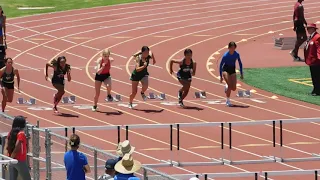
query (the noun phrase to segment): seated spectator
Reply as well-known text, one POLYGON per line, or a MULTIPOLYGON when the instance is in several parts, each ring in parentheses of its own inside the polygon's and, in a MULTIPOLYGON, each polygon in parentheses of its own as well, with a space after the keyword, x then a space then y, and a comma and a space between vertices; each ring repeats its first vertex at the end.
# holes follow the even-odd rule
POLYGON ((133 159, 131 154, 125 154, 122 159, 115 165, 115 171, 119 172, 118 173, 114 178, 116 180, 127 180, 130 178, 133 180, 136 176, 133 174, 136 172, 140 169, 142 165, 141 164, 139 161, 133 159))
POLYGON ((119 157, 118 161, 120 161, 125 154, 132 154, 134 152, 135 148, 136 147, 131 146, 130 142, 127 140, 124 141, 119 143, 117 148, 116 152, 119 157))
POLYGON ((80 143, 80 138, 78 135, 74 134, 72 134, 70 138, 69 145, 71 146, 71 150, 65 153, 64 158, 64 162, 67 172, 67 180, 85 180, 85 174, 91 172, 90 167, 88 164, 88 161, 86 156, 82 153, 77 151, 79 147, 80 143))
POLYGON ((98 180, 114 180, 115 172, 116 174, 114 167, 117 162, 117 160, 113 159, 109 159, 106 161, 105 168, 105 174, 99 177, 98 180))

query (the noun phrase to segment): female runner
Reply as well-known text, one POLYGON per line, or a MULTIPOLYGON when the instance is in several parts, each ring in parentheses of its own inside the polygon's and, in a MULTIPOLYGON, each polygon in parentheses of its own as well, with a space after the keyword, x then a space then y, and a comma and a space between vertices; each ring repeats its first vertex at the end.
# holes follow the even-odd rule
POLYGON ((1 91, 3 96, 2 103, 2 113, 3 111, 4 113, 7 102, 11 103, 13 99, 14 93, 14 77, 17 76, 18 90, 19 92, 20 86, 20 77, 18 69, 13 68, 13 61, 11 58, 7 58, 3 61, 5 62, 5 67, 4 67, 0 70, 1 84, 1 91))
POLYGON ((181 107, 184 107, 183 101, 187 95, 191 86, 192 76, 195 76, 196 68, 196 62, 193 61, 192 56, 192 50, 190 49, 186 49, 184 52, 184 59, 180 61, 171 60, 170 63, 170 71, 171 75, 173 72, 173 68, 172 70, 173 63, 176 63, 180 65, 180 68, 178 72, 177 73, 177 77, 179 81, 182 86, 178 93, 179 103, 181 107))
POLYGON ((66 58, 63 56, 61 56, 56 59, 51 60, 50 62, 46 64, 46 74, 45 78, 47 81, 48 75, 48 67, 52 67, 54 69, 54 73, 51 82, 52 80, 52 84, 58 91, 54 96, 54 105, 53 109, 55 113, 58 113, 57 104, 59 103, 65 92, 64 88, 65 82, 64 78, 65 74, 67 74, 67 78, 70 83, 71 79, 71 68, 69 64, 66 64, 66 58))
POLYGON ((2 45, 4 41, 5 39, 6 41, 6 17, 1 6, 0 7, 0 45, 2 45))
POLYGON ((148 78, 149 74, 147 68, 149 64, 150 59, 153 59, 153 64, 157 63, 153 54, 147 46, 143 46, 140 52, 134 55, 133 55, 136 59, 136 66, 131 75, 130 81, 131 79, 132 83, 132 92, 130 96, 129 104, 129 108, 132 108, 132 103, 137 93, 137 90, 139 82, 141 82, 142 86, 141 95, 144 101, 147 98, 145 94, 144 94, 148 87, 148 78))
POLYGON ((224 79, 226 82, 225 89, 226 97, 227 97, 226 101, 226 105, 229 107, 233 105, 230 103, 230 99, 231 91, 235 91, 236 89, 237 80, 236 73, 236 60, 238 60, 239 65, 240 69, 241 79, 243 79, 243 72, 241 59, 239 53, 235 50, 237 46, 235 42, 230 42, 228 46, 229 51, 224 54, 221 61, 220 66, 220 82, 222 83, 224 79))
POLYGON ((107 101, 112 101, 113 99, 113 97, 111 95, 111 78, 110 73, 111 63, 114 61, 112 57, 110 57, 110 51, 107 49, 102 52, 102 58, 99 58, 97 61, 97 72, 95 76, 95 88, 94 105, 92 109, 92 111, 96 111, 97 107, 97 105, 100 93, 102 82, 104 83, 107 89, 107 101))

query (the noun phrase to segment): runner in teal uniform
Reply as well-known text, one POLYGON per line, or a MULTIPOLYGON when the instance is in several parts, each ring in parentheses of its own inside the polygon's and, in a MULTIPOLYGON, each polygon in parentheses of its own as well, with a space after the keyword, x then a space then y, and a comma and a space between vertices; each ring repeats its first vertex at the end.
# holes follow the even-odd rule
POLYGON ((192 77, 193 75, 194 77, 196 70, 196 62, 193 61, 192 56, 192 50, 190 49, 186 49, 184 52, 184 59, 180 61, 171 60, 170 63, 170 71, 171 75, 173 72, 173 68, 172 70, 173 63, 176 63, 180 65, 180 68, 178 72, 177 73, 177 77, 179 81, 182 86, 178 93, 179 103, 181 107, 184 107, 183 101, 188 94, 191 85, 192 77))
POLYGON ((147 67, 148 67, 151 58, 153 60, 153 64, 155 64, 156 63, 155 58, 153 54, 147 46, 143 46, 140 52, 132 56, 134 56, 136 60, 136 66, 131 75, 130 81, 131 79, 132 83, 132 92, 130 96, 129 107, 130 108, 132 108, 132 102, 136 95, 138 90, 138 85, 140 81, 142 85, 141 95, 144 101, 145 100, 146 100, 145 90, 146 91, 148 87, 148 77, 149 75, 147 67))

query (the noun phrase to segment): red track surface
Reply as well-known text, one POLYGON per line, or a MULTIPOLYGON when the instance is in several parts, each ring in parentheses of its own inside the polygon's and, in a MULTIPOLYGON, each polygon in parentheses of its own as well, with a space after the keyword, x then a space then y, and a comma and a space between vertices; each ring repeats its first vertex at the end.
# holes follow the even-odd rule
MULTIPOLYGON (((213 76, 218 76, 216 62, 211 57, 218 59, 225 50, 224 46, 230 41, 248 40, 240 43, 238 50, 242 56, 244 67, 294 65, 287 51, 273 50, 272 37, 282 32, 285 36, 293 36, 291 19, 292 15, 292 1, 223 0, 218 3, 212 1, 198 0, 180 1, 165 0, 159 1, 70 11, 11 19, 8 20, 8 56, 15 58, 15 67, 20 69, 22 94, 14 97, 37 98, 37 106, 51 107, 54 90, 50 82, 44 80, 43 68, 46 62, 59 55, 65 55, 73 68, 72 73, 73 82, 66 84, 66 95, 77 95, 77 104, 92 104, 94 93, 94 62, 100 55, 102 49, 110 47, 117 67, 112 68, 113 94, 121 94, 126 104, 131 90, 129 76, 133 65, 129 57, 144 45, 150 46, 157 59, 156 67, 149 67, 150 77, 150 86, 148 92, 165 92, 170 101, 177 101, 176 94, 181 85, 168 73, 166 65, 171 58, 182 58, 185 47, 191 47, 194 53, 194 58, 198 63, 198 69, 190 93, 185 102, 189 109, 182 109, 177 106, 166 106, 157 101, 142 102, 141 97, 137 95, 138 111, 119 106, 115 103, 99 103, 101 113, 88 110, 79 110, 67 105, 60 105, 60 110, 66 116, 56 116, 50 111, 31 111, 28 106, 18 106, 12 103, 8 108, 10 115, 23 114, 33 124, 40 120, 41 127, 93 125, 110 125, 178 123, 187 122, 255 121, 269 119, 281 119, 319 117, 320 111, 318 106, 305 103, 282 97, 271 99, 273 94, 259 90, 252 96, 266 103, 259 103, 246 99, 233 98, 234 103, 241 106, 250 106, 246 108, 229 108, 222 104, 211 105, 201 101, 191 101, 196 90, 206 90, 208 99, 224 101, 223 85, 213 76), (211 56, 217 51, 221 54, 211 56), (268 34, 272 30, 275 34, 268 34)), ((220 128, 200 127, 202 128, 181 128, 181 147, 179 159, 174 156, 177 161, 210 161, 210 158, 220 158, 221 152, 219 148, 220 138, 220 128)), ((279 155, 278 150, 272 147, 272 126, 262 125, 261 126, 235 127, 233 133, 233 160, 258 159, 265 155, 279 155)), ((130 132, 129 137, 139 153, 134 156, 143 163, 153 163, 170 158, 169 147, 169 128, 167 129, 140 129, 130 132), (151 150, 146 148, 162 148, 157 150, 151 150)), ((312 123, 284 125, 284 157, 308 157, 319 149, 319 140, 316 128, 320 124, 312 123), (302 145, 301 142, 314 142, 302 145)), ((307 163, 284 163, 232 166, 170 168, 157 168, 168 173, 199 173, 305 169, 319 168, 320 162, 309 162, 307 163)), ((117 140, 116 131, 77 131, 84 143, 108 150, 114 150, 117 140)), ((316 10, 320 3, 315 0, 310 0, 304 4, 308 22, 316 22, 320 17, 320 12, 316 10)), ((280 176, 272 179, 292 179, 292 177, 280 176)), ((242 84, 241 88, 250 89, 247 85, 242 84)), ((62 147, 57 147, 56 151, 63 151, 62 147)), ((227 149, 224 157, 229 158, 227 149)), ((297 176, 306 179, 310 176, 297 176)), ((103 102, 103 94, 99 101, 103 102)))

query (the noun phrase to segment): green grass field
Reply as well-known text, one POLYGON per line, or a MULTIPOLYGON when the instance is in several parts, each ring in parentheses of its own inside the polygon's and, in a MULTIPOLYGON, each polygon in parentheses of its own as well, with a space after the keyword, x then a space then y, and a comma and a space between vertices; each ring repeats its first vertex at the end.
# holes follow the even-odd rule
POLYGON ((44 13, 60 11, 67 10, 85 8, 101 6, 104 6, 118 4, 134 2, 147 1, 149 0, 1 0, 0 2, 0 6, 2 6, 5 13, 8 18, 30 15, 44 13), (33 10, 21 10, 17 9, 20 7, 55 7, 51 9, 33 10))
POLYGON ((314 97, 309 95, 313 88, 310 74, 308 65, 301 67, 292 67, 270 68, 255 68, 253 69, 249 68, 244 70, 244 82, 249 85, 254 87, 268 91, 276 94, 295 99, 302 101, 308 102, 313 104, 320 105, 320 97, 318 96, 314 97))

